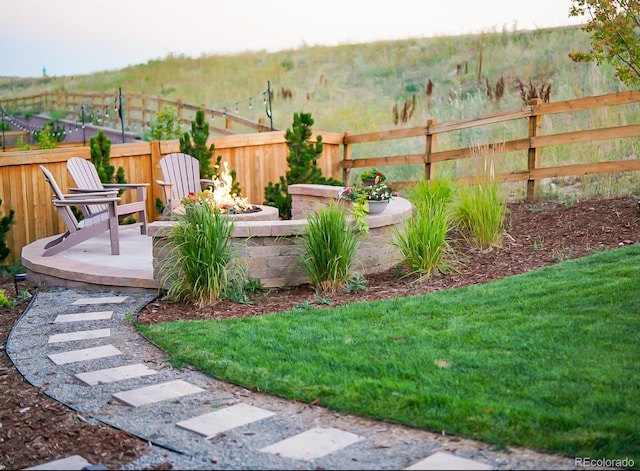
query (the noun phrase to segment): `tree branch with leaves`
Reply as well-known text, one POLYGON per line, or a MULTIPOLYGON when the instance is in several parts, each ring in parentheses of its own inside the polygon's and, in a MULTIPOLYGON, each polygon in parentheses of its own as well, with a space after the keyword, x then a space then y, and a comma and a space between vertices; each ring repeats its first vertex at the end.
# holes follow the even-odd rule
POLYGON ((576 62, 596 62, 599 66, 604 62, 610 63, 614 68, 616 77, 629 87, 640 85, 640 0, 572 0, 573 4, 569 12, 571 17, 589 16, 590 20, 582 29, 591 35, 592 50, 588 52, 573 51, 569 53, 569 57, 576 62))

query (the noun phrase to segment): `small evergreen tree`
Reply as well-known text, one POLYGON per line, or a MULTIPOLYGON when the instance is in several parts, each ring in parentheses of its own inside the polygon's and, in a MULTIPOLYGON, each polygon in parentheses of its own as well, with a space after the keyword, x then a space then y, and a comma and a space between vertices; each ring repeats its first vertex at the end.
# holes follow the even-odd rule
POLYGON ((118 183, 123 184, 127 183, 126 181, 123 167, 119 167, 116 173, 115 167, 110 164, 110 157, 111 141, 101 129, 96 136, 90 137, 90 147, 91 161, 96 168, 101 182, 104 183, 118 183))
POLYGON ((209 137, 209 124, 206 120, 204 110, 197 110, 195 120, 191 122, 191 133, 185 132, 180 138, 180 151, 197 158, 200 163, 200 177, 210 179, 214 173, 211 167, 211 160, 214 150, 214 143, 207 147, 207 141, 209 137))
MULTIPOLYGON (((0 220, 0 263, 4 262, 8 255, 9 255, 10 251, 6 243, 8 233, 11 225, 15 224, 14 216, 15 212, 12 208, 7 215, 3 216, 0 220)), ((0 199, 0 205, 2 205, 2 199, 0 199)))
MULTIPOLYGON (((209 136, 209 124, 206 122, 204 110, 197 110, 195 119, 191 124, 192 135, 186 131, 180 139, 180 152, 196 157, 200 163, 200 177, 208 179, 219 179, 224 169, 222 167, 222 156, 218 156, 215 165, 211 169, 211 159, 213 155, 215 147, 213 143, 207 148, 207 143, 209 136)), ((242 191, 239 184, 236 180, 236 171, 231 169, 232 184, 231 193, 241 197, 242 191)))
POLYGON ((322 136, 318 136, 316 143, 309 142, 312 132, 311 127, 315 123, 310 113, 294 113, 294 118, 292 128, 286 131, 285 136, 289 152, 287 159, 289 170, 285 177, 281 177, 278 183, 269 182, 265 190, 265 199, 264 204, 278 208, 280 217, 284 219, 291 219, 292 198, 288 191, 288 186, 292 184, 308 183, 341 186, 342 182, 332 178, 323 177, 321 169, 317 165, 317 161, 323 150, 322 136))

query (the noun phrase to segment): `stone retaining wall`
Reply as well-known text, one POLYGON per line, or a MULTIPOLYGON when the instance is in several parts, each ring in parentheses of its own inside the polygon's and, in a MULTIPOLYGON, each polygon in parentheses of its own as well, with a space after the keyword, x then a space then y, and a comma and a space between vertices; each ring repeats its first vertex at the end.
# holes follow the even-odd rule
MULTIPOLYGON (((320 206, 336 200, 340 188, 321 185, 292 185, 288 188, 293 200, 292 212, 294 220, 248 221, 237 220, 234 227, 233 236, 245 261, 249 278, 260 279, 265 287, 276 287, 293 286, 308 283, 309 279, 299 263, 299 257, 302 252, 297 236, 303 233, 307 226, 306 215, 320 206)), ((367 216, 370 229, 369 237, 361 238, 357 253, 355 270, 366 275, 385 271, 400 263, 400 252, 391 243, 395 227, 411 215, 412 205, 405 199, 398 197, 392 200, 383 213, 367 216)), ((149 233, 153 238, 153 257, 154 279, 161 280, 160 263, 169 249, 167 238, 174 223, 167 221, 158 221, 149 224, 149 233)))

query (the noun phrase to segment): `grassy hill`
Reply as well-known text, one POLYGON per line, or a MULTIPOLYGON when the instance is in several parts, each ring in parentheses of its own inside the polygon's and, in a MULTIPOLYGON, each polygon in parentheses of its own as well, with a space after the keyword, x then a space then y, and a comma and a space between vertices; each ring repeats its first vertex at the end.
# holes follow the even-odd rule
MULTIPOLYGON (((264 101, 268 82, 273 93, 272 106, 274 128, 285 129, 291 126, 294 112, 310 112, 315 120, 314 131, 360 133, 423 125, 429 118, 442 122, 484 115, 503 110, 511 111, 522 107, 532 90, 548 92, 550 102, 606 94, 626 89, 607 64, 573 63, 567 55, 571 50, 590 50, 590 38, 579 26, 525 31, 507 31, 470 35, 385 41, 329 47, 313 46, 275 52, 254 52, 232 55, 215 55, 192 58, 170 55, 163 59, 94 74, 56 77, 24 78, 0 77, 0 99, 60 90, 72 92, 113 92, 115 97, 119 86, 124 93, 145 94, 231 112, 255 121, 262 118, 268 123, 264 101), (498 84, 505 84, 501 99, 496 99, 498 84)), ((545 151, 545 163, 550 165, 636 158, 640 153, 640 138, 553 147, 545 151)), ((545 134, 597 127, 637 124, 637 116, 631 111, 602 109, 569 117, 560 115, 543 120, 545 134)), ((465 130, 438 138, 438 150, 503 142, 515 138, 514 124, 465 130)), ((581 192, 596 195, 625 193, 637 186, 636 172, 581 177, 581 192)), ((419 138, 404 142, 396 141, 361 145, 354 151, 353 158, 371 155, 395 155, 421 152, 424 144, 419 138)), ((466 174, 459 166, 470 164, 457 161, 444 171, 449 175, 466 174)), ((389 170, 392 179, 404 180, 411 168, 389 170)), ((500 171, 512 170, 515 159, 504 159, 500 171)), ((576 178, 554 182, 573 188, 576 178)))
POLYGON ((81 92, 105 92, 122 87, 123 93, 144 93, 218 109, 224 108, 251 119, 265 118, 264 93, 269 81, 273 92, 273 118, 275 128, 285 129, 291 125, 293 111, 312 112, 318 130, 364 132, 394 128, 394 105, 399 109, 399 125, 420 125, 430 118, 446 121, 490 112, 499 109, 512 109, 522 104, 519 83, 537 88, 550 85, 550 101, 609 93, 623 88, 608 67, 574 63, 566 56, 571 49, 589 50, 589 36, 577 26, 530 31, 507 31, 464 36, 426 38, 324 47, 304 47, 272 53, 260 52, 192 58, 173 56, 121 69, 86 75, 32 78, 0 78, 0 97, 26 96, 48 90, 63 90, 81 92), (502 77, 505 85, 504 95, 498 103, 487 98, 487 84, 494 88, 502 77), (415 95, 415 104, 412 115, 403 124, 401 117, 403 106, 412 104, 415 95), (430 80, 432 84, 432 96, 426 94, 430 80))

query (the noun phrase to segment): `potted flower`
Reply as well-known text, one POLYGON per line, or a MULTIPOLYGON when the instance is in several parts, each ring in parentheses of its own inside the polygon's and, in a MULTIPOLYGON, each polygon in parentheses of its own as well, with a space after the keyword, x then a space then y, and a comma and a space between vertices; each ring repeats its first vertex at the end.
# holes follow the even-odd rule
POLYGON ((342 199, 348 200, 353 202, 354 208, 359 207, 367 213, 372 214, 378 213, 384 211, 390 200, 397 194, 387 182, 384 174, 376 169, 371 170, 362 175, 360 184, 352 187, 345 187, 340 191, 339 196, 342 199), (372 177, 370 185, 368 179, 372 177))
POLYGON ((386 176, 380 171, 376 168, 372 168, 372 169, 364 171, 360 177, 361 184, 365 186, 370 186, 376 183, 383 182, 386 180, 386 176))

